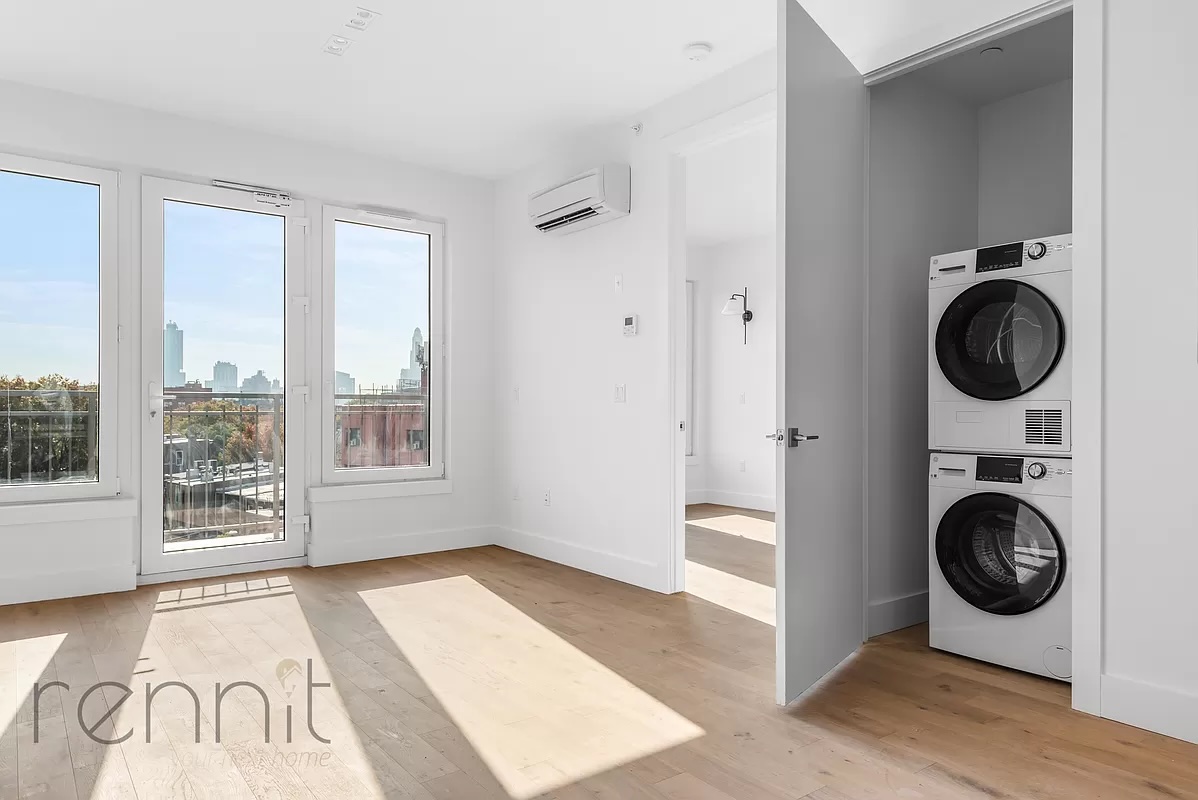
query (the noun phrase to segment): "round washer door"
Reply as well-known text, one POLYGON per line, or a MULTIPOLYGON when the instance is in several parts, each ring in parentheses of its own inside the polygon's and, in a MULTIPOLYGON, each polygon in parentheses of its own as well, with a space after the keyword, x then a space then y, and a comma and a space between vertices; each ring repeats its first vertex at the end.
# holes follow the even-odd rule
POLYGON ((1060 360, 1063 351, 1065 334, 1062 318, 1055 304, 1036 288, 1020 281, 1001 279, 972 285, 956 297, 942 315, 935 337, 935 350, 940 369, 952 385, 965 394, 978 399, 995 401, 1011 399, 1030 391, 1048 377, 1060 360))
POLYGON ((937 529, 935 549, 941 572, 952 589, 964 600, 979 609, 993 614, 1010 616, 1027 613, 1047 603, 1059 588, 1065 575, 1066 557, 1062 540, 1050 521, 1034 507, 1012 496, 998 493, 982 493, 968 496, 955 503, 944 515, 937 529))

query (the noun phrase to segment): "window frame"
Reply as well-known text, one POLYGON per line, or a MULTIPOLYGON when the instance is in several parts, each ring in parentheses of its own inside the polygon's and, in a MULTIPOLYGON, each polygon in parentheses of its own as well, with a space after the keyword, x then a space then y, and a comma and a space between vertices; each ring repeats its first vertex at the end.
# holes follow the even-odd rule
POLYGON ((126 425, 118 411, 122 390, 119 381, 118 289, 120 252, 119 187, 119 172, 61 162, 0 153, 0 170, 40 178, 93 185, 99 187, 99 249, 98 280, 99 297, 98 358, 98 381, 99 391, 97 417, 99 424, 97 443, 99 470, 96 482, 0 485, 0 506, 22 503, 31 504, 75 500, 116 498, 119 494, 119 432, 126 425))
POLYGON ((448 476, 445 442, 447 438, 445 390, 448 364, 444 322, 445 224, 439 221, 414 217, 398 212, 355 209, 326 204, 323 210, 321 275, 322 295, 322 397, 320 458, 322 483, 328 485, 392 484, 419 481, 446 481, 448 476), (335 384, 337 367, 335 355, 336 301, 336 225, 338 221, 429 236, 429 329, 426 340, 426 350, 429 363, 429 417, 426 429, 426 448, 430 463, 426 466, 402 466, 337 469, 335 384))

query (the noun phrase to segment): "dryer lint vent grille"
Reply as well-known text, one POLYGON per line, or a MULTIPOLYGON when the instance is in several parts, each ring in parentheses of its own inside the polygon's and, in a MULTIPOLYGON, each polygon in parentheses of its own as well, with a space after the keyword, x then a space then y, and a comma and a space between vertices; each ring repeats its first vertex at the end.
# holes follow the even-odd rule
POLYGON ((1025 445, 1062 446, 1064 442, 1064 423, 1062 410, 1038 409, 1030 409, 1025 412, 1025 445))

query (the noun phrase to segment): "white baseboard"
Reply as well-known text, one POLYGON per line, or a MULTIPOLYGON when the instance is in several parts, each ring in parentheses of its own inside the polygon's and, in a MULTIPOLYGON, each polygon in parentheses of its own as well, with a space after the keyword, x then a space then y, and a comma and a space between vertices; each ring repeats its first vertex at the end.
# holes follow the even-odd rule
POLYGON ((0 605, 6 605, 128 591, 135 589, 137 585, 136 567, 131 562, 127 564, 108 565, 64 572, 32 575, 6 575, 0 579, 0 605))
POLYGON ((706 490, 696 490, 692 491, 687 491, 685 501, 686 505, 693 505, 704 504, 708 502, 707 498, 708 494, 706 490))
POLYGON ((1176 690, 1109 675, 1101 675, 1101 711, 1103 717, 1194 743, 1198 743, 1198 695, 1181 692, 1176 690))
POLYGON ((494 543, 511 550, 575 568, 640 587, 663 593, 668 592, 667 579, 668 568, 658 565, 529 533, 507 529, 501 529, 494 543))
POLYGON ((929 596, 927 590, 892 599, 870 602, 868 613, 868 637, 870 638, 929 621, 929 596))
MULTIPOLYGON (((773 496, 748 494, 708 489, 704 493, 705 499, 699 502, 773 513, 776 509, 776 498, 773 496)), ((688 492, 687 499, 688 504, 692 502, 688 492)))
POLYGON ((315 567, 399 557, 484 546, 495 544, 499 535, 498 528, 483 526, 474 528, 457 529, 409 534, 399 534, 347 540, 331 536, 313 537, 308 550, 308 565, 315 567))

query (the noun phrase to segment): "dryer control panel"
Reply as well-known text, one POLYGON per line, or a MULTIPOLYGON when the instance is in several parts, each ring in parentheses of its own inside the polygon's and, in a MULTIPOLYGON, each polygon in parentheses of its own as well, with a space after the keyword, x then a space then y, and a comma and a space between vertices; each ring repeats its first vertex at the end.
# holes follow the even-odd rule
POLYGON ((931 260, 929 274, 929 288, 958 285, 999 278, 1016 278, 1023 276, 1072 270, 1072 234, 1066 234, 935 256, 931 260))
POLYGON ((1071 496, 1072 459, 1029 456, 985 455, 950 453, 931 453, 929 478, 931 486, 980 490, 1001 491, 1010 494, 1033 494, 1057 496, 1071 496))

